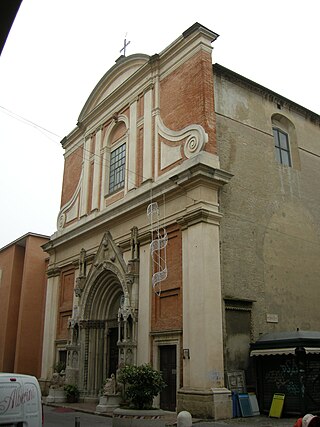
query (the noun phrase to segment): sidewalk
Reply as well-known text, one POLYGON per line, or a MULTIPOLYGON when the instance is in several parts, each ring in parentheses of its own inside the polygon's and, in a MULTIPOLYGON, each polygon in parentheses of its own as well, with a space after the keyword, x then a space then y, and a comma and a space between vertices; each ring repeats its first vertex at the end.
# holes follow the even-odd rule
MULTIPOLYGON (((192 423, 201 427, 223 427, 227 426, 240 427, 293 427, 294 424, 297 418, 270 418, 264 414, 259 416, 240 418, 234 418, 227 420, 221 420, 217 421, 193 418, 192 423)), ((96 403, 44 403, 45 405, 71 409, 75 411, 99 415, 112 418, 114 412, 111 410, 105 413, 96 413, 96 403)), ((177 421, 177 413, 165 411, 165 416, 166 426, 175 426, 177 421)))

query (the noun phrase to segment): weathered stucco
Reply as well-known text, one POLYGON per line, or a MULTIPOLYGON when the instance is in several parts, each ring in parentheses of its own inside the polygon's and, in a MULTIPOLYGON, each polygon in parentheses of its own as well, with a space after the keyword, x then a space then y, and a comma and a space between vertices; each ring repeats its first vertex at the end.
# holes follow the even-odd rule
MULTIPOLYGON (((222 292, 224 298, 252 301, 251 334, 252 340, 256 340, 260 334, 273 331, 308 330, 318 330, 320 319, 318 292, 320 269, 320 195, 319 188, 320 170, 319 166, 320 132, 319 122, 312 121, 308 112, 280 97, 271 96, 270 91, 258 87, 254 88, 243 78, 235 77, 233 72, 223 71, 217 66, 215 76, 218 151, 221 167, 234 175, 232 179, 221 191, 220 200, 223 216, 221 223, 222 292), (272 130, 272 117, 281 117, 290 124, 292 167, 280 165, 275 158, 272 130)), ((228 352, 235 353, 239 350, 235 344, 228 352)))

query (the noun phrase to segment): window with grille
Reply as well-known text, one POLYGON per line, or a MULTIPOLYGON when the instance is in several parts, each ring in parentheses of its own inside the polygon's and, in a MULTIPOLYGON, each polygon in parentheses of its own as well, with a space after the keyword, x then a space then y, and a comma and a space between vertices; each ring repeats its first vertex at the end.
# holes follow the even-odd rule
POLYGON ((280 163, 284 165, 291 166, 291 160, 289 142, 288 138, 288 134, 284 132, 277 128, 273 128, 273 132, 275 145, 275 152, 276 158, 279 162, 280 163))
POLYGON ((124 187, 125 179, 125 174, 126 152, 126 144, 123 144, 112 151, 111 150, 110 161, 110 166, 109 189, 109 193, 112 193, 124 187))

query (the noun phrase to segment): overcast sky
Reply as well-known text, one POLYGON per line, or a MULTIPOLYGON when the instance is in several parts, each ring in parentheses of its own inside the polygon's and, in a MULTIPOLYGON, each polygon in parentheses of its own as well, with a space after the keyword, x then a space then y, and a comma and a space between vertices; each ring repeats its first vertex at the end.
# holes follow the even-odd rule
POLYGON ((213 44, 213 63, 218 63, 320 114, 320 97, 319 78, 320 0, 224 0, 172 1, 123 0, 118 2, 106 0, 23 0, 0 58, 0 134, 1 154, 0 158, 1 198, 0 221, 1 225, 0 248, 28 232, 50 235, 56 230, 56 220, 59 210, 63 168, 63 151, 59 141, 76 126, 78 115, 94 87, 107 70, 113 66, 120 53, 126 33, 130 43, 127 49, 127 56, 135 53, 158 54, 196 21, 221 35, 213 44))

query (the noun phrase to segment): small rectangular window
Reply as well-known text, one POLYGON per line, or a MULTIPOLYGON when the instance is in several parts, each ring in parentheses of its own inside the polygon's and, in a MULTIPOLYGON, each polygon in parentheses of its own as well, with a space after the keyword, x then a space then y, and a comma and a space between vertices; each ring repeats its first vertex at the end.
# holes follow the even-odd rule
POLYGON ((125 173, 126 151, 126 144, 123 144, 111 152, 110 161, 110 165, 109 188, 109 192, 112 193, 124 187, 125 179, 125 173))
POLYGON ((275 154, 276 158, 279 162, 280 163, 284 165, 291 166, 291 161, 289 144, 288 135, 284 132, 277 128, 273 128, 273 132, 275 145, 275 154))

